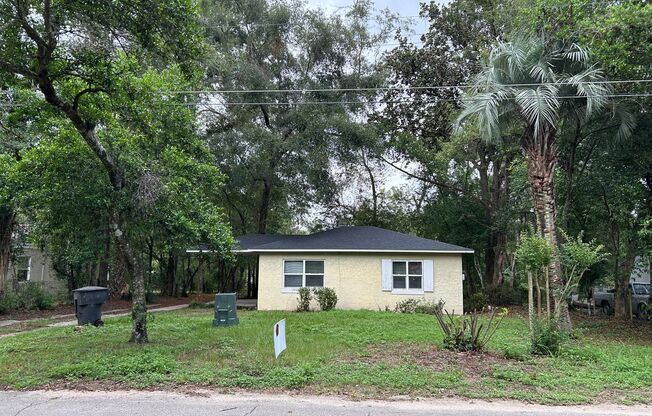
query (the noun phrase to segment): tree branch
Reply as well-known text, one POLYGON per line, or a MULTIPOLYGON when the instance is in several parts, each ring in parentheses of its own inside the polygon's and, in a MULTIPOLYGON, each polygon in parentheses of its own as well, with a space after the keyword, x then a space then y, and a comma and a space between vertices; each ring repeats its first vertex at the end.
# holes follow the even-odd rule
POLYGON ((73 101, 72 108, 73 110, 77 111, 78 107, 79 101, 83 95, 90 93, 96 93, 101 92, 108 93, 107 89, 97 87, 95 88, 87 88, 82 90, 76 94, 73 101))
POLYGON ((33 80, 37 79, 37 74, 29 69, 27 68, 23 68, 9 62, 0 59, 0 69, 13 74, 18 74, 26 77, 33 80))
POLYGON ((388 164, 394 168, 407 175, 413 178, 424 182, 429 183, 441 188, 445 188, 451 190, 459 192, 466 196, 470 197, 480 203, 481 205, 486 206, 486 202, 474 195, 470 193, 465 189, 450 185, 438 180, 417 175, 402 168, 391 162, 382 156, 378 156, 379 159, 388 164))

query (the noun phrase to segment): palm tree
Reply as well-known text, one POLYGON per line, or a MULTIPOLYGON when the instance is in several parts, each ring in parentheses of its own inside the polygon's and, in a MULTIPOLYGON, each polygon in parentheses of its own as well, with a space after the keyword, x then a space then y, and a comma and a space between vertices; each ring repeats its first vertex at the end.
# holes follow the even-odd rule
MULTIPOLYGON (((563 119, 570 117, 579 117, 585 120, 606 107, 612 92, 600 68, 590 64, 588 51, 575 44, 550 46, 537 39, 526 38, 497 44, 491 51, 486 65, 473 81, 472 87, 465 98, 464 108, 458 119, 458 123, 470 117, 475 118, 482 135, 488 140, 496 140, 508 130, 516 129, 520 137, 520 144, 527 160, 529 184, 533 195, 537 226, 540 234, 554 249, 549 275, 554 297, 559 295, 563 286, 561 274, 556 223, 556 209, 554 183, 554 173, 558 159, 558 137, 563 119)), ((554 302, 562 306, 554 313, 567 329, 571 325, 566 302, 554 302)), ((620 136, 626 134, 633 127, 623 123, 619 132, 620 136)))

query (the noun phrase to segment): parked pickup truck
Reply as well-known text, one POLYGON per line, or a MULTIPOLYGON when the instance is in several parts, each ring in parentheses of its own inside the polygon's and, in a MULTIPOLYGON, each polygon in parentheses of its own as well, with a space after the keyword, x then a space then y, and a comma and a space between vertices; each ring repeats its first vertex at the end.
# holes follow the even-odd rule
MULTIPOLYGON (((631 300, 632 312, 640 318, 645 318, 648 314, 648 305, 652 304, 650 297, 650 284, 646 283, 634 282, 629 284, 629 288, 632 294, 631 300)), ((614 305, 615 289, 609 289, 605 291, 599 290, 594 291, 593 295, 594 305, 598 308, 602 308, 603 313, 608 314, 612 314, 614 305)))

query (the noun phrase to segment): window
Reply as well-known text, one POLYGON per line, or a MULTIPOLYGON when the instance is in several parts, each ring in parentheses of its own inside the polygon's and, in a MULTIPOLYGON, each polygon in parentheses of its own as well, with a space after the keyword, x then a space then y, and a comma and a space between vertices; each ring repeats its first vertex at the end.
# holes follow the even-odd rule
POLYGON ((421 261, 392 261, 392 277, 393 289, 423 289, 423 265, 421 261))
POLYGON ((303 287, 324 287, 324 260, 286 260, 284 263, 284 287, 291 289, 303 287))
POLYGON ((650 293, 650 285, 648 284, 637 283, 633 284, 634 293, 637 295, 649 295, 650 293))
POLYGON ((22 282, 30 280, 31 257, 26 256, 22 256, 17 258, 15 267, 16 271, 16 280, 22 282))

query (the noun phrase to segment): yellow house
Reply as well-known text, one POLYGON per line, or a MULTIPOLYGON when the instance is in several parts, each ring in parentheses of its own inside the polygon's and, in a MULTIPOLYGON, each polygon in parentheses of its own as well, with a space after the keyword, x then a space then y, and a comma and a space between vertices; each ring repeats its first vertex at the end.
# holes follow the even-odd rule
POLYGON ((297 292, 300 287, 330 287, 336 291, 338 298, 337 309, 377 309, 393 308, 399 301, 410 298, 423 299, 435 302, 443 299, 446 310, 461 313, 463 309, 462 282, 462 255, 473 250, 433 240, 421 238, 375 227, 357 226, 338 228, 309 235, 273 235, 251 234, 238 237, 240 247, 237 252, 258 255, 258 310, 295 310, 297 306, 297 292))

